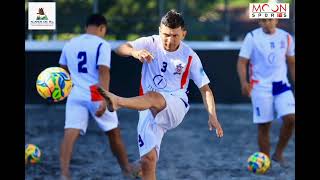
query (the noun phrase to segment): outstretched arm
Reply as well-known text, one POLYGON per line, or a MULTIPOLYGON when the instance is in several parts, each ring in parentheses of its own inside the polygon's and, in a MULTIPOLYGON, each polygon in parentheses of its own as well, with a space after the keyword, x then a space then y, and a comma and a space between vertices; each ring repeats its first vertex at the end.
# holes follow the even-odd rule
POLYGON ((146 59, 147 62, 151 62, 154 57, 153 56, 150 52, 144 49, 140 50, 134 50, 132 46, 128 43, 125 43, 117 48, 115 52, 120 56, 126 57, 131 56, 137 59, 143 63, 146 59))
POLYGON ((216 127, 216 133, 218 137, 222 137, 223 135, 223 130, 217 118, 215 106, 214 97, 212 92, 208 84, 206 84, 200 88, 200 90, 205 107, 208 112, 209 118, 208 122, 209 130, 212 131, 214 127, 215 129, 216 127))
POLYGON ((128 43, 127 43, 120 45, 115 51, 115 53, 119 55, 120 56, 127 57, 132 56, 133 47, 128 43))

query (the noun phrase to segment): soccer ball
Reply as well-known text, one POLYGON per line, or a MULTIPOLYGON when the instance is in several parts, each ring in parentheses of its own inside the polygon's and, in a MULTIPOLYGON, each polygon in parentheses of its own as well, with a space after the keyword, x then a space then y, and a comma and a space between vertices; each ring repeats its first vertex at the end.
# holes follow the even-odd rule
POLYGON ((41 97, 42 97, 50 102, 56 102, 61 101, 66 98, 69 94, 71 90, 72 86, 72 81, 70 76, 68 72, 62 68, 58 67, 49 67, 44 70, 39 74, 37 78, 36 85, 37 90, 41 97))
POLYGON ((254 173, 259 174, 263 174, 267 172, 267 171, 270 167, 271 163, 269 157, 265 154, 261 152, 255 152, 248 158, 247 163, 248 161, 247 168, 248 170, 254 173))
POLYGON ((26 144, 25 147, 25 164, 30 164, 28 163, 35 164, 40 162, 41 154, 41 150, 36 145, 32 144, 26 144))

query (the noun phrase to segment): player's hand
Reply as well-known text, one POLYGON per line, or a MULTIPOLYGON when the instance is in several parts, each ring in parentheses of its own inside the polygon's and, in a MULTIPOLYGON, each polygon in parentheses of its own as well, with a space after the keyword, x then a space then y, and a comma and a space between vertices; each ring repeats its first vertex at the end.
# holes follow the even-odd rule
POLYGON ((247 97, 251 97, 251 91, 252 87, 251 87, 250 83, 246 82, 244 83, 243 83, 241 87, 242 93, 242 95, 247 97))
POLYGON ((209 131, 213 131, 211 130, 216 129, 216 133, 217 137, 221 138, 223 135, 223 130, 219 122, 216 117, 210 116, 208 121, 209 131))
POLYGON ((133 50, 132 52, 132 56, 137 59, 143 63, 145 61, 147 61, 149 63, 154 59, 153 55, 148 51, 144 49, 142 50, 133 50))
POLYGON ((101 101, 100 105, 95 114, 97 117, 101 117, 104 113, 106 109, 107 105, 105 100, 101 101))

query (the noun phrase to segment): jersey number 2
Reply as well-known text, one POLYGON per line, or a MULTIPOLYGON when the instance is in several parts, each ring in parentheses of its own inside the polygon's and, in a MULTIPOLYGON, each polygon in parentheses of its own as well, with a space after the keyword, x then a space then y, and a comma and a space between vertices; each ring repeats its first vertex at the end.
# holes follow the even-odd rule
POLYGON ((85 64, 86 66, 87 60, 87 56, 85 51, 81 51, 78 53, 78 57, 76 57, 80 60, 78 64, 78 72, 83 73, 87 73, 87 67, 84 67, 85 64))

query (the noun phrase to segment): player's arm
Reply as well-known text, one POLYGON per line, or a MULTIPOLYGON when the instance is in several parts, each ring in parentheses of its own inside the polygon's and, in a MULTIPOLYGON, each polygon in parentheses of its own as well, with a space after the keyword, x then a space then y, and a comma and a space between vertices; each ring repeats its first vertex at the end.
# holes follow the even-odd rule
POLYGON ((287 56, 287 62, 291 77, 292 80, 294 85, 295 85, 295 56, 287 56))
POLYGON ((250 60, 243 57, 239 56, 237 63, 237 71, 239 78, 241 86, 242 94, 245 96, 251 97, 250 96, 251 87, 250 84, 247 80, 247 69, 249 61, 250 60))
POLYGON ((133 47, 128 43, 127 43, 120 45, 115 51, 115 53, 119 55, 119 56, 126 57, 132 56, 133 47))
POLYGON ((148 51, 144 49, 140 50, 136 50, 128 43, 126 43, 118 47, 115 51, 119 56, 127 57, 131 56, 137 59, 143 63, 146 59, 147 62, 152 62, 150 61, 154 58, 152 54, 148 51))
POLYGON ((109 91, 110 75, 110 71, 109 67, 103 65, 99 65, 99 83, 105 90, 109 91))
MULTIPOLYGON (((109 91, 110 75, 110 68, 104 65, 99 65, 99 85, 101 85, 105 90, 109 91)), ((100 105, 95 114, 99 117, 102 116, 106 109, 107 105, 106 106, 106 101, 103 100, 100 105)))
POLYGON ((222 137, 223 135, 223 130, 217 118, 215 106, 215 103, 213 94, 208 84, 206 84, 200 88, 200 91, 202 96, 203 102, 207 111, 208 111, 209 119, 208 124, 210 132, 211 130, 212 132, 213 128, 216 128, 216 133, 218 137, 222 137))
MULTIPOLYGON (((104 43, 99 47, 101 47, 99 53, 99 57, 97 61, 98 69, 98 78, 99 76, 98 82, 100 86, 101 86, 108 91, 109 91, 110 76, 111 58, 111 47, 108 43, 104 43)), ((96 112, 95 115, 99 117, 103 115, 106 109, 107 105, 105 100, 102 100, 99 107, 96 112)))

